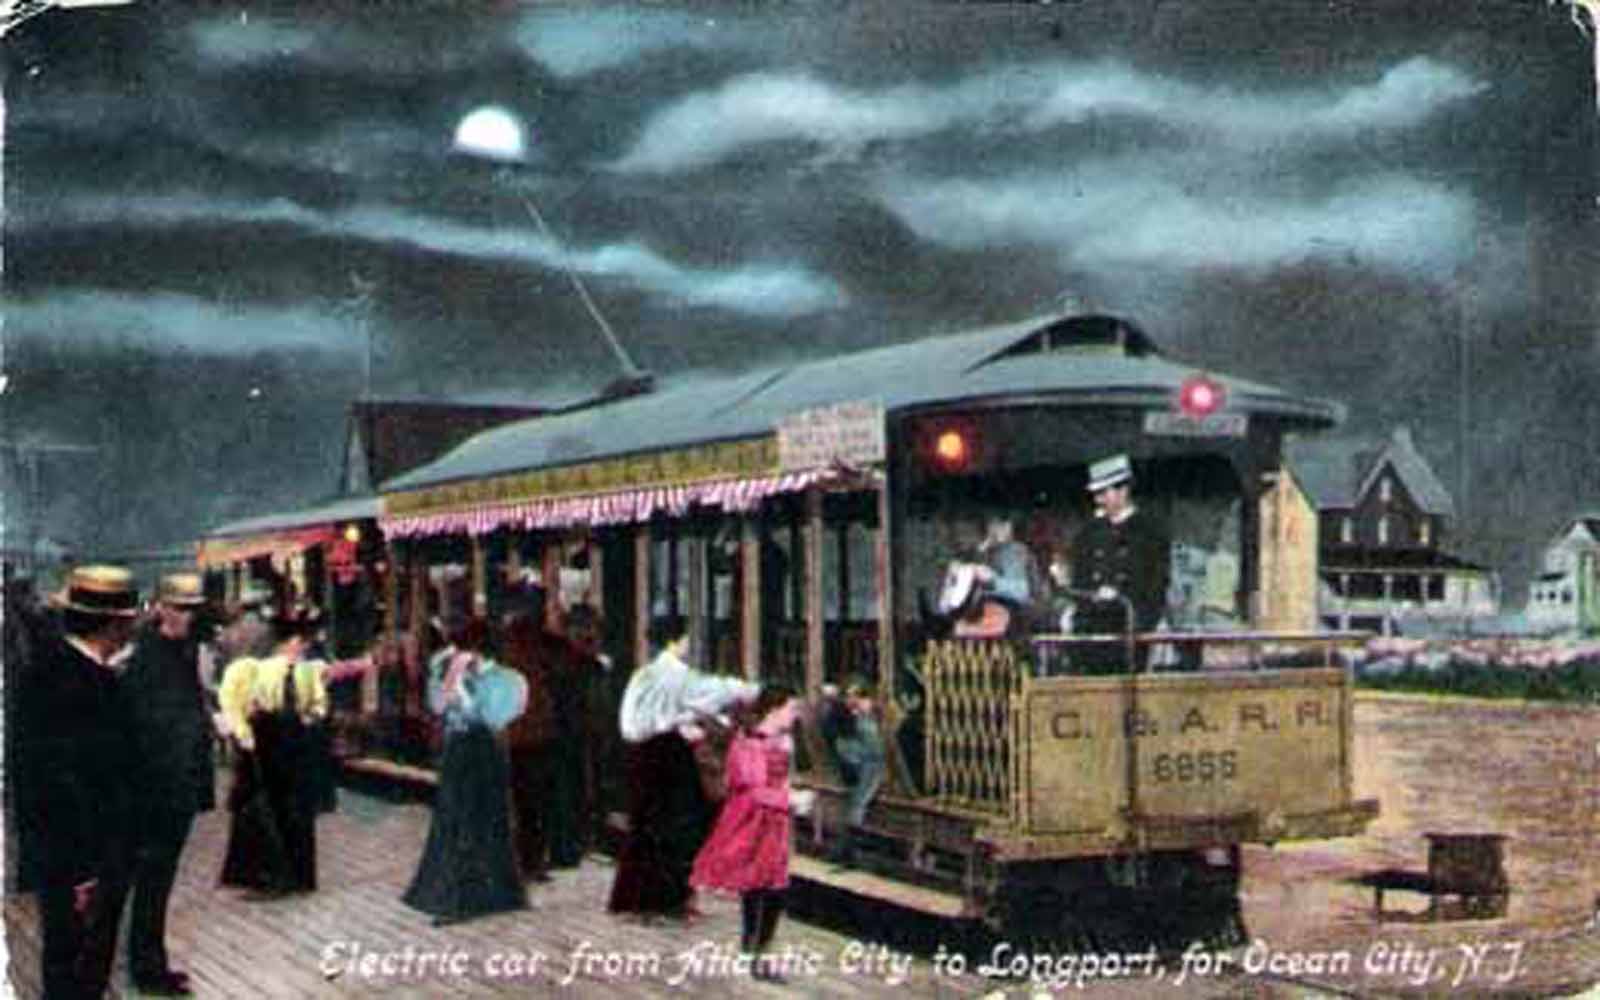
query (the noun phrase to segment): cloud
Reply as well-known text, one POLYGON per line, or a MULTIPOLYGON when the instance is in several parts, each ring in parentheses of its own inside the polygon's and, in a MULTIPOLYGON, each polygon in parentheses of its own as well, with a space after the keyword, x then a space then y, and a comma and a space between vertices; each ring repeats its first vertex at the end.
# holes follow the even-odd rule
POLYGON ((799 140, 834 149, 856 147, 877 139, 907 139, 937 131, 953 123, 953 110, 924 88, 906 88, 876 96, 841 88, 808 76, 757 74, 739 77, 715 91, 687 97, 649 119, 633 147, 612 166, 619 171, 662 173, 700 168, 731 157, 745 149, 782 141, 799 140))
POLYGON ((316 57, 327 44, 313 28, 295 26, 266 16, 252 17, 242 10, 236 17, 222 17, 201 21, 191 26, 188 35, 193 52, 202 64, 225 69, 236 69, 277 61, 300 61, 316 57))
POLYGON ((1447 65, 1419 56, 1388 69, 1375 83, 1344 88, 1274 94, 1256 94, 1228 88, 1200 88, 1176 80, 1142 74, 1118 63, 1101 63, 1082 72, 1056 74, 1043 98, 1026 111, 1025 124, 1031 131, 1078 123, 1097 115, 1126 115, 1188 132, 1204 132, 1212 139, 1247 145, 1295 140, 1346 138, 1366 129, 1401 129, 1416 126, 1445 106, 1475 96, 1488 87, 1447 65))
POLYGON ((539 11, 522 18, 512 35, 517 46, 558 77, 573 78, 622 66, 653 53, 676 49, 722 50, 749 47, 759 39, 753 30, 731 18, 689 14, 678 11, 637 9, 539 11))
POLYGON ((1319 256, 1350 258, 1369 265, 1447 275, 1470 253, 1478 220, 1471 200, 1446 188, 1397 174, 1351 180, 1318 197, 1297 197, 1234 178, 1225 195, 1150 172, 1147 167, 1118 160, 1102 162, 1058 175, 1035 174, 1003 180, 880 180, 875 192, 884 205, 922 238, 961 250, 1030 245, 1054 251, 1067 265, 1091 268, 1152 266, 1183 270, 1216 266, 1260 270, 1319 256))
POLYGON ((307 4, 291 14, 275 14, 241 8, 222 16, 202 16, 185 27, 186 60, 201 72, 228 73, 276 68, 299 73, 309 67, 341 74, 362 73, 378 79, 393 79, 419 73, 452 72, 477 67, 504 48, 502 19, 490 8, 473 9, 471 5, 441 5, 432 11, 420 10, 416 16, 383 19, 369 17, 343 18, 334 10, 319 11, 307 4), (473 23, 481 19, 489 25, 487 30, 473 30, 473 23))
POLYGON ((361 207, 326 214, 282 198, 262 203, 182 197, 115 198, 93 198, 74 201, 70 210, 43 226, 95 224, 145 226, 212 225, 291 225, 313 236, 406 246, 455 257, 529 264, 544 268, 569 269, 586 276, 624 281, 647 293, 665 297, 677 304, 724 309, 755 316, 792 317, 843 307, 848 298, 836 282, 793 264, 751 264, 719 269, 685 267, 668 260, 642 243, 629 241, 581 250, 507 227, 489 229, 378 207, 361 207))
POLYGON ((349 319, 321 312, 309 307, 267 307, 210 301, 182 294, 158 293, 135 295, 97 291, 59 293, 31 300, 14 300, 6 306, 6 336, 94 346, 118 343, 180 347, 204 355, 232 354, 278 348, 311 348, 355 354, 365 347, 349 319))
POLYGON ((683 97, 647 120, 632 147, 612 165, 619 171, 662 173, 702 168, 758 147, 791 140, 820 147, 832 158, 874 142, 913 140, 960 127, 988 134, 1036 134, 1103 116, 1119 116, 1186 133, 1203 133, 1208 142, 1250 145, 1344 139, 1364 129, 1400 129, 1415 126, 1446 105, 1472 97, 1485 88, 1454 68, 1424 57, 1391 67, 1376 83, 1339 89, 1273 94, 1202 88, 1112 62, 1020 65, 978 74, 945 86, 905 85, 873 91, 844 88, 802 73, 753 74, 732 78, 717 89, 683 97))

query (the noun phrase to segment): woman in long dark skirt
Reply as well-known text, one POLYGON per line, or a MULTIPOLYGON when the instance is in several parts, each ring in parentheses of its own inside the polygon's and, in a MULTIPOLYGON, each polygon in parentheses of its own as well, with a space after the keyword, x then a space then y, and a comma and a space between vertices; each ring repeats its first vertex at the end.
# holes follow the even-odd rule
POLYGON ((628 785, 629 831, 621 851, 608 906, 610 912, 639 915, 692 916, 689 876, 695 857, 710 828, 713 812, 702 792, 693 750, 686 735, 696 735, 695 722, 719 713, 734 703, 754 700, 760 687, 734 678, 704 674, 689 667, 682 659, 687 649, 687 630, 682 618, 672 618, 656 623, 652 630, 662 652, 632 675, 625 691, 619 717, 628 785))
POLYGON ((303 614, 285 613, 272 622, 276 641, 272 655, 262 659, 242 658, 228 665, 218 698, 237 747, 234 785, 228 801, 232 816, 221 884, 275 893, 312 891, 317 887, 315 826, 319 795, 312 771, 317 765, 308 727, 328 714, 321 662, 302 660, 313 622, 303 614))
POLYGON ((524 908, 527 903, 511 840, 506 753, 495 735, 526 708, 527 693, 525 679, 482 655, 486 629, 477 618, 458 630, 453 643, 435 655, 430 664, 429 703, 444 718, 445 740, 429 837, 414 877, 402 900, 408 905, 432 916, 435 924, 451 923, 491 913, 524 908))

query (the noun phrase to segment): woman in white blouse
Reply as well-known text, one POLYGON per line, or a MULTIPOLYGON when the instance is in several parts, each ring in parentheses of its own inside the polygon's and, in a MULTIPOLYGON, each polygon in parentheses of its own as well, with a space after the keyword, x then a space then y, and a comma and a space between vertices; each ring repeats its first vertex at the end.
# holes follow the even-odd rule
POLYGON ((709 830, 714 811, 703 793, 690 740, 700 738, 698 724, 737 703, 753 701, 760 686, 735 678, 706 674, 685 663, 689 635, 682 617, 654 622, 651 633, 661 652, 632 675, 624 693, 618 722, 625 747, 630 827, 620 855, 608 906, 613 913, 691 917, 689 876, 693 861, 709 830))
POLYGON ((221 884, 275 893, 313 891, 316 887, 315 823, 319 802, 315 769, 321 767, 309 727, 325 718, 329 709, 322 662, 303 658, 317 624, 305 611, 296 610, 277 616, 271 623, 275 640, 271 654, 263 658, 241 657, 227 666, 219 692, 220 708, 230 736, 237 746, 234 785, 228 800, 232 818, 221 884))

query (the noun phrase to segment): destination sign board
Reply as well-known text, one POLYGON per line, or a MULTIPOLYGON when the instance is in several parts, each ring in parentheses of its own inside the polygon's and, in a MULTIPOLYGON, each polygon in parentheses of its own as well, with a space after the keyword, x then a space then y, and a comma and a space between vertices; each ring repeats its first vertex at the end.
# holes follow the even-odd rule
POLYGON ((1144 415, 1144 433, 1152 435, 1190 437, 1244 437, 1248 429, 1248 417, 1241 413, 1214 413, 1203 416, 1193 416, 1179 412, 1149 411, 1144 415))
POLYGON ((777 433, 780 470, 785 472, 821 468, 836 464, 859 467, 880 463, 886 459, 885 411, 880 403, 857 401, 800 411, 785 417, 778 424, 777 433))

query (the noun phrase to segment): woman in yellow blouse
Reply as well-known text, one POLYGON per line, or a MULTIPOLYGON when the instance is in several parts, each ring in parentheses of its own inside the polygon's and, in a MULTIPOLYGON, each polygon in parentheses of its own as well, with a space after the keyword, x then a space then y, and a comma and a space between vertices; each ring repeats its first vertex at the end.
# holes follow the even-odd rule
POLYGON ((316 745, 308 728, 327 716, 328 700, 321 661, 303 659, 316 624, 305 612, 288 612, 272 621, 275 645, 269 657, 237 659, 227 666, 219 693, 220 709, 238 749, 234 785, 228 801, 232 818, 221 884, 278 893, 312 891, 316 886, 315 820, 318 810, 316 745))

